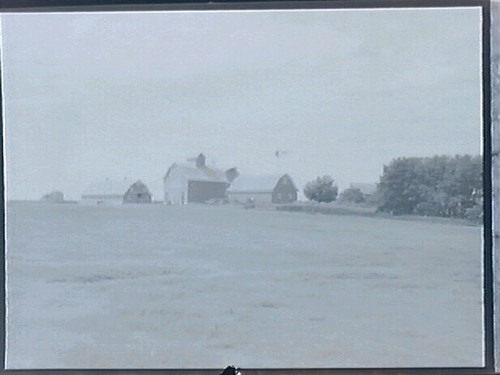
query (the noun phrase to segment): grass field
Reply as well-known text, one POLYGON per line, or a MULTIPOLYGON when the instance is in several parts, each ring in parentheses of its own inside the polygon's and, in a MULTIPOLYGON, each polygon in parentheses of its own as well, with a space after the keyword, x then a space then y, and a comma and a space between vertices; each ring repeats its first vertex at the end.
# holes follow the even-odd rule
POLYGON ((160 205, 105 207, 42 204, 17 202, 7 206, 7 237, 8 315, 7 368, 222 368, 231 363, 244 368, 329 367, 363 367, 482 366, 481 228, 451 224, 404 221, 365 217, 326 215, 250 210, 226 206, 168 206, 160 205))

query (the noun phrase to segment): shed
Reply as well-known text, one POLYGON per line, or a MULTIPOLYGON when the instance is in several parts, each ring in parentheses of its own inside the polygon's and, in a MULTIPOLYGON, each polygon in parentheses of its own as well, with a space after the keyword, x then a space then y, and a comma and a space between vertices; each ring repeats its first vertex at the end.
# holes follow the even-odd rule
POLYGON ((224 200, 226 197, 226 190, 229 185, 228 175, 224 171, 208 167, 205 163, 205 156, 201 153, 196 159, 196 164, 186 164, 174 163, 168 170, 163 179, 164 183, 164 202, 168 204, 184 204, 192 202, 202 203, 212 200, 224 200))
POLYGON ((244 203, 251 200, 257 203, 290 203, 296 201, 298 189, 292 179, 287 173, 283 175, 241 175, 235 179, 227 191, 228 199, 234 203, 244 203))
POLYGON ((351 183, 349 187, 360 190, 362 194, 366 195, 364 196, 369 196, 374 194, 375 193, 377 189, 377 185, 372 183, 351 183))
POLYGON ((139 180, 133 183, 129 180, 126 179, 121 181, 112 181, 108 180, 92 183, 85 189, 82 195, 82 203, 87 204, 108 205, 112 205, 128 203, 151 203, 152 199, 152 195, 146 185, 139 180))

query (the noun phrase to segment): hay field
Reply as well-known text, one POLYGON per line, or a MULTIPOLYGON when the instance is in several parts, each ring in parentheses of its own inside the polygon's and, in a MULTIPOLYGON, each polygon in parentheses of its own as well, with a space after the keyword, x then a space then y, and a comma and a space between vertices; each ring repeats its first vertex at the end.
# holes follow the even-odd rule
POLYGON ((231 363, 243 368, 330 367, 361 367, 478 366, 482 365, 481 228, 453 224, 404 221, 365 217, 326 215, 250 210, 226 206, 166 206, 162 205, 101 207, 14 202, 7 205, 8 368, 222 368, 231 363))

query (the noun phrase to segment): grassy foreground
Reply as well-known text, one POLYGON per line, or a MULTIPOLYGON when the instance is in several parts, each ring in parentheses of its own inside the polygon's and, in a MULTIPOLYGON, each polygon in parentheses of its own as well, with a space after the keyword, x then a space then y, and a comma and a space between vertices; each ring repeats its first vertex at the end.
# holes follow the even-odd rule
POLYGON ((142 206, 94 207, 14 203, 7 207, 8 324, 7 363, 9 368, 221 368, 231 363, 241 367, 359 367, 480 366, 482 349, 481 266, 481 228, 438 223, 382 220, 360 216, 300 215, 285 212, 250 210, 227 206, 142 206))

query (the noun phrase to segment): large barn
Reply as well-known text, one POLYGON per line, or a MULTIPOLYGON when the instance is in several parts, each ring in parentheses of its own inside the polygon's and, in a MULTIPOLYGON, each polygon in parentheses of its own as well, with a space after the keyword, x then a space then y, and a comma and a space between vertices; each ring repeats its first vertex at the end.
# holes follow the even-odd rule
POLYGON ((108 205, 112 205, 132 203, 151 203, 152 199, 152 195, 146 185, 140 181, 132 182, 126 179, 121 181, 113 181, 107 180, 94 183, 88 186, 83 193, 81 203, 85 204, 108 205))
POLYGON ((254 176, 248 175, 243 175, 236 178, 227 191, 228 199, 234 203, 245 203, 250 200, 256 203, 264 204, 269 203, 290 203, 296 201, 298 189, 290 176, 286 174, 284 175, 258 175, 254 176))
POLYGON ((206 202, 212 200, 224 200, 226 197, 226 191, 230 183, 237 175, 237 170, 233 168, 225 172, 217 169, 211 168, 206 165, 205 155, 201 154, 196 159, 194 164, 184 164, 174 163, 169 169, 164 178, 164 202, 168 204, 184 204, 193 202, 200 203, 206 202))

